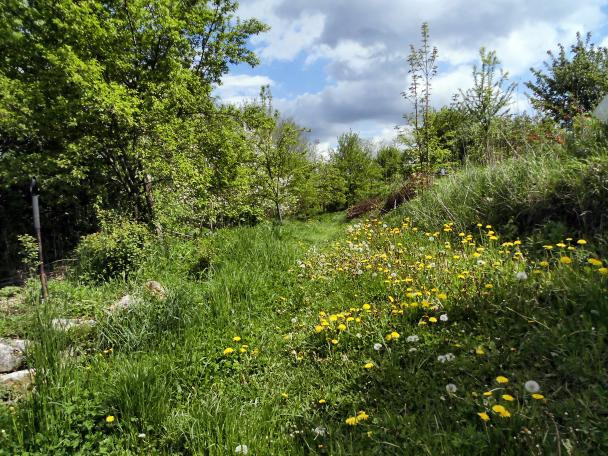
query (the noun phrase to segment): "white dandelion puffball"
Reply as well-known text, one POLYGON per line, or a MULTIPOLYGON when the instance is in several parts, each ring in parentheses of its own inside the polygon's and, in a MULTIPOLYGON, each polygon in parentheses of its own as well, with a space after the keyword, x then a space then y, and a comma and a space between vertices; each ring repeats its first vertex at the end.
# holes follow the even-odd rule
POLYGON ((533 380, 530 380, 525 382, 524 387, 527 392, 532 393, 536 393, 540 390, 540 386, 537 382, 533 380))
POLYGON ((382 347, 382 344, 380 343, 375 343, 373 346, 374 350, 376 351, 380 351, 382 347))
POLYGON ((248 453, 248 446, 244 444, 239 444, 235 449, 235 453, 238 454, 247 455, 248 453))
POLYGON ((413 347, 408 350, 410 352, 416 352, 417 350, 417 348, 413 347))
POLYGON ((528 276, 527 275, 525 271, 520 271, 516 273, 516 279, 521 281, 526 280, 528 276))
POLYGON ((452 354, 452 353, 448 353, 444 355, 439 355, 437 358, 438 361, 442 363, 453 361, 455 359, 455 355, 452 354))
POLYGON ((411 335, 406 338, 406 340, 407 342, 414 343, 419 341, 419 336, 417 335, 411 335))
POLYGON ((455 393, 457 390, 457 386, 455 385, 456 384, 450 383, 446 385, 446 391, 451 394, 455 393))
POLYGON ((313 429, 313 431, 317 437, 322 437, 326 435, 326 428, 322 426, 317 426, 317 427, 313 429))
POLYGON ((448 315, 446 314, 442 314, 439 319, 444 322, 448 321, 448 315))

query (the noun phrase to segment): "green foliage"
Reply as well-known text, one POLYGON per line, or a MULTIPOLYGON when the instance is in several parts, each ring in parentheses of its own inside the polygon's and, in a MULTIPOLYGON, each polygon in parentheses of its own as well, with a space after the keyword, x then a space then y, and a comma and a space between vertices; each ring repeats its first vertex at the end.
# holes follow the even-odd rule
POLYGON ((478 133, 478 147, 476 159, 491 162, 495 161, 491 141, 491 130, 495 125, 496 119, 507 116, 512 94, 516 86, 515 82, 506 86, 509 75, 502 70, 497 74, 498 67, 500 63, 494 50, 488 52, 482 47, 479 52, 482 67, 475 66, 473 70, 474 86, 465 92, 460 89, 460 99, 458 103, 460 107, 474 123, 478 133))
POLYGON ((19 244, 19 254, 21 262, 31 276, 34 274, 39 263, 38 252, 38 244, 36 238, 30 235, 24 234, 17 237, 19 244))
POLYGON ((381 169, 382 180, 386 183, 391 183, 402 178, 404 169, 403 154, 396 146, 387 146, 381 148, 376 155, 375 159, 381 169))
POLYGON ((593 110, 602 98, 608 91, 608 48, 591 44, 591 36, 589 32, 584 39, 581 34, 577 33, 575 43, 569 47, 569 52, 562 44, 558 44, 558 54, 548 51, 550 61, 544 63, 545 69, 530 69, 536 79, 525 84, 532 91, 531 102, 534 107, 564 126, 571 128, 576 115, 587 113, 593 110))
POLYGON ((136 222, 118 219, 103 227, 102 231, 83 237, 76 249, 77 264, 76 271, 77 276, 86 281, 100 282, 120 277, 126 280, 129 274, 140 265, 144 257, 145 249, 150 240, 150 233, 146 226, 136 222))
POLYGON ((333 151, 330 159, 335 168, 344 180, 344 193, 345 201, 348 206, 365 197, 372 196, 375 190, 373 185, 375 181, 379 180, 381 171, 379 166, 373 161, 369 148, 360 138, 358 134, 350 132, 341 135, 338 139, 338 145, 337 150, 333 151))

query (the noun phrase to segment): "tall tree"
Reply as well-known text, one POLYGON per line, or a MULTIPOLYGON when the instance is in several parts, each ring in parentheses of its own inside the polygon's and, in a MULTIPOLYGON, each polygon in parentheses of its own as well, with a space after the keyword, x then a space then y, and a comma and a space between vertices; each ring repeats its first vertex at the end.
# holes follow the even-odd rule
POLYGON ((531 72, 535 77, 535 81, 530 81, 525 84, 532 92, 530 99, 533 106, 564 126, 571 127, 573 118, 578 114, 592 111, 601 99, 608 91, 608 48, 600 46, 596 47, 591 41, 591 33, 587 34, 584 39, 581 34, 577 33, 575 43, 570 46, 569 53, 562 44, 558 44, 558 52, 547 51, 549 62, 544 62, 544 70, 531 68, 531 72))
POLYGON ((404 117, 412 124, 415 144, 419 154, 419 160, 421 164, 430 162, 430 154, 432 137, 430 127, 428 123, 430 114, 432 109, 431 105, 432 79, 437 75, 437 65, 438 51, 436 47, 431 47, 428 22, 421 25, 421 47, 417 49, 411 44, 408 58, 410 82, 409 89, 401 94, 410 101, 413 107, 413 113, 404 117))
POLYGON ((474 66, 473 71, 474 86, 466 91, 460 90, 460 106, 476 123, 479 128, 481 144, 485 160, 491 160, 491 130, 496 118, 508 115, 512 95, 516 85, 515 83, 508 84, 508 73, 499 68, 500 62, 494 50, 487 52, 483 46, 479 51, 481 63, 481 67, 474 66))

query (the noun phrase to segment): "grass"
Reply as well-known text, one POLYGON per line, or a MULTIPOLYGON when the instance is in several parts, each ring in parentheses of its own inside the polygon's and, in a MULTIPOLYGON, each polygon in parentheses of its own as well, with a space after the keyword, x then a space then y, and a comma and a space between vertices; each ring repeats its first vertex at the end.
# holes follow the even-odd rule
POLYGON ((0 408, 0 454, 142 454, 233 455, 238 445, 247 445, 250 454, 366 454, 600 454, 608 452, 606 342, 608 319, 606 260, 589 237, 587 244, 577 242, 578 238, 552 240, 552 249, 539 247, 536 239, 519 241, 501 233, 501 227, 476 227, 482 213, 464 208, 437 226, 441 211, 432 220, 422 203, 433 201, 432 192, 458 200, 444 188, 436 188, 406 207, 422 221, 403 214, 346 225, 339 215, 312 221, 222 230, 203 240, 171 240, 150 254, 146 263, 125 283, 117 281, 94 287, 71 280, 51 283, 51 300, 44 306, 30 307, 28 334, 36 343, 29 352, 30 363, 38 368, 35 390, 12 409, 0 408), (99 323, 91 329, 63 334, 49 329, 48 320, 56 315, 95 317, 99 323), (127 312, 109 316, 104 309, 127 292, 141 303, 127 312), (164 300, 147 292, 143 283, 157 279, 168 291, 164 300), (523 386, 527 380, 537 381, 543 398, 535 399, 523 386))

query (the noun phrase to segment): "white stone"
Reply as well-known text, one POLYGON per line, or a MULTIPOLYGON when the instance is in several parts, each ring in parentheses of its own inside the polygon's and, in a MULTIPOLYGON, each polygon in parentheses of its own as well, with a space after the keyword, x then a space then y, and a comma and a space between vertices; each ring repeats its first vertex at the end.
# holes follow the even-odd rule
POLYGON ((25 357, 26 341, 22 340, 0 340, 0 373, 12 372, 22 367, 25 362, 25 357))
POLYGON ((54 329, 63 331, 67 331, 72 328, 77 327, 89 326, 93 326, 97 323, 95 320, 91 320, 79 318, 72 319, 60 318, 52 319, 51 324, 54 329))
POLYGON ((25 390, 31 383, 33 379, 35 372, 33 369, 25 369, 6 374, 0 375, 0 384, 10 387, 25 390))

